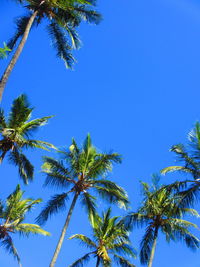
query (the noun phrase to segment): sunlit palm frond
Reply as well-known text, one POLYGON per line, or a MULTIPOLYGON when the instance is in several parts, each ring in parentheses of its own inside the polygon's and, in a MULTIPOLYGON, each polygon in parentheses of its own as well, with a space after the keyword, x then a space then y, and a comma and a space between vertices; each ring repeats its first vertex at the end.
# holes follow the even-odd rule
POLYGON ((75 239, 79 240, 81 244, 85 245, 87 248, 91 248, 92 249, 97 248, 96 244, 88 237, 84 235, 80 234, 76 234, 72 236, 68 239, 75 239))
POLYGON ((17 231, 22 235, 23 235, 29 236, 29 234, 40 234, 46 236, 50 236, 50 233, 42 229, 39 225, 33 224, 23 223, 18 224, 15 228, 16 232, 17 231))

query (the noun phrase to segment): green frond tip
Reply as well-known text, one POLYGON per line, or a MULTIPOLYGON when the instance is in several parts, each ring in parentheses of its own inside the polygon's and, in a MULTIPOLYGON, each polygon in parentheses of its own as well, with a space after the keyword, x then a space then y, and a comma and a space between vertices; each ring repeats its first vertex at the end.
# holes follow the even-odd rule
POLYGON ((2 59, 7 57, 7 52, 10 52, 12 50, 5 44, 7 43, 4 43, 4 47, 2 48, 0 48, 0 59, 2 59))

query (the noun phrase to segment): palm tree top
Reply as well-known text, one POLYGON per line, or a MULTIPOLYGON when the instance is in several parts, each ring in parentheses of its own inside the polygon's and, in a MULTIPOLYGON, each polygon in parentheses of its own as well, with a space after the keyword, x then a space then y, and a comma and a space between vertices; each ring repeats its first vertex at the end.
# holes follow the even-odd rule
POLYGON ((194 228, 198 229, 197 225, 189 221, 183 219, 183 216, 189 214, 194 216, 199 217, 198 212, 194 209, 188 208, 188 205, 182 203, 181 198, 178 194, 174 194, 173 190, 170 191, 167 186, 160 186, 157 182, 150 186, 149 184, 142 182, 143 192, 143 200, 140 206, 136 212, 131 212, 125 217, 124 221, 127 229, 131 229, 135 226, 140 227, 146 226, 146 230, 140 245, 141 246, 140 255, 140 259, 142 264, 147 264, 150 258, 151 250, 156 241, 158 234, 158 232, 160 229, 165 236, 167 241, 181 241, 185 243, 190 248, 194 250, 198 249, 200 244, 200 240, 190 232, 190 229, 194 228))
POLYGON ((22 152, 24 149, 33 148, 38 148, 46 150, 52 149, 56 149, 55 146, 45 141, 38 140, 32 139, 33 134, 42 126, 45 125, 52 116, 48 116, 31 120, 31 116, 34 109, 29 105, 26 95, 23 94, 14 100, 9 114, 7 118, 5 117, 3 109, 0 109, 0 134, 1 138, 0 143, 0 150, 2 154, 0 156, 0 161, 2 162, 4 158, 8 153, 9 159, 14 165, 18 166, 20 176, 26 184, 27 182, 33 178, 33 170, 34 168, 30 162, 22 152))
POLYGON ((99 265, 106 266, 111 266, 113 260, 117 265, 128 267, 132 267, 136 266, 132 264, 125 258, 126 256, 134 258, 136 257, 136 252, 131 245, 127 230, 124 229, 123 223, 119 216, 111 217, 111 209, 109 208, 105 213, 104 211, 101 217, 97 214, 91 217, 91 225, 93 234, 92 239, 86 236, 81 234, 77 234, 70 237, 70 239, 76 239, 80 241, 84 245, 92 251, 76 261, 69 267, 74 267, 83 266, 83 263, 89 260, 89 257, 93 255, 97 260, 97 262, 99 258, 99 265))
POLYGON ((97 11, 93 9, 97 1, 93 0, 86 1, 84 0, 16 0, 21 4, 29 11, 27 15, 19 17, 16 21, 16 32, 13 36, 8 43, 9 48, 13 49, 17 42, 19 38, 23 35, 29 20, 33 12, 37 12, 37 15, 32 26, 36 26, 40 24, 44 19, 48 19, 49 23, 47 27, 47 31, 52 41, 53 46, 57 52, 57 56, 63 60, 67 68, 72 68, 76 60, 74 58, 72 54, 72 50, 80 48, 81 44, 78 34, 75 29, 79 26, 82 21, 90 23, 98 24, 101 20, 101 15, 97 11))
POLYGON ((41 199, 37 199, 35 200, 31 198, 23 199, 23 192, 18 184, 13 193, 8 196, 5 202, 1 201, 0 206, 0 242, 3 247, 17 259, 20 265, 20 259, 17 251, 13 243, 12 236, 13 234, 18 233, 21 235, 29 236, 29 234, 41 234, 49 237, 50 233, 44 230, 39 226, 35 224, 24 223, 25 217, 30 210, 37 204, 41 203, 41 199))
POLYGON ((48 218, 52 214, 58 211, 65 206, 69 193, 76 194, 80 197, 82 203, 86 208, 89 214, 94 214, 96 206, 95 201, 97 195, 110 203, 117 203, 120 207, 127 208, 129 204, 127 193, 118 185, 108 179, 108 175, 111 171, 114 163, 121 163, 121 156, 117 153, 102 153, 98 151, 96 147, 93 146, 90 135, 88 134, 82 146, 80 148, 74 139, 73 140, 69 148, 58 152, 62 158, 59 160, 49 157, 44 157, 44 163, 42 167, 43 173, 46 174, 45 186, 49 186, 58 189, 58 188, 67 190, 62 194, 57 194, 48 202, 46 207, 38 218, 38 223, 44 223, 48 218))

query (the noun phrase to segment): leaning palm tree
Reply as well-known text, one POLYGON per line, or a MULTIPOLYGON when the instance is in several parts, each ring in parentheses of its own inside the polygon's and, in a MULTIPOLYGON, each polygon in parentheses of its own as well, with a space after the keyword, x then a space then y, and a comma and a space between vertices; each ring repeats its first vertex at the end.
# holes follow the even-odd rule
POLYGON ((121 157, 116 153, 101 153, 92 145, 90 135, 87 135, 82 148, 79 148, 75 140, 72 140, 72 144, 68 150, 63 152, 63 160, 57 160, 46 156, 44 159, 43 171, 47 176, 45 183, 46 186, 52 186, 56 188, 59 187, 65 189, 65 193, 54 195, 47 204, 46 206, 38 217, 37 221, 40 225, 46 222, 51 215, 56 213, 65 207, 69 195, 73 195, 73 199, 69 209, 63 229, 52 259, 50 265, 52 267, 54 266, 62 245, 71 217, 78 198, 87 209, 89 216, 94 215, 96 206, 95 203, 96 198, 94 194, 98 194, 102 198, 106 200, 110 203, 117 203, 123 207, 127 207, 128 203, 127 195, 124 190, 113 182, 107 180, 107 174, 111 171, 113 163, 121 163, 121 157))
POLYGON ((0 100, 1 98, 7 81, 19 57, 26 42, 31 29, 35 26, 37 26, 45 20, 48 22, 47 29, 58 57, 64 60, 66 66, 71 69, 75 60, 72 54, 72 49, 78 49, 80 46, 80 40, 76 29, 80 24, 83 21, 96 24, 100 21, 101 17, 92 7, 94 6, 96 0, 26 0, 15 0, 19 3, 28 11, 28 14, 16 20, 17 30, 15 34, 8 44, 9 47, 12 51, 18 40, 20 41, 18 46, 0 81, 0 100))
POLYGON ((17 259, 20 266, 21 266, 20 262, 20 258, 16 249, 14 245, 12 236, 17 233, 21 235, 28 236, 30 234, 41 234, 46 236, 50 236, 50 233, 42 229, 39 225, 26 223, 24 222, 26 214, 37 204, 41 202, 41 199, 32 200, 31 198, 25 199, 22 198, 24 193, 20 188, 19 184, 13 193, 7 198, 5 203, 1 201, 0 204, 0 242, 2 247, 3 247, 17 259))
POLYGON ((197 121, 193 130, 189 132, 188 139, 188 144, 186 145, 180 144, 172 146, 171 151, 175 153, 178 161, 182 164, 178 165, 167 167, 161 170, 161 174, 166 174, 172 172, 177 172, 183 174, 185 174, 187 178, 182 181, 178 181, 168 186, 169 191, 173 189, 181 196, 181 202, 184 206, 185 204, 193 206, 195 202, 199 200, 200 192, 200 123, 197 121), (191 175, 192 179, 189 178, 191 175))
POLYGON ((3 109, 0 109, 0 133, 1 137, 0 142, 0 162, 1 164, 5 157, 7 155, 11 163, 12 163, 18 167, 20 177, 22 178, 25 184, 27 184, 29 180, 33 180, 34 168, 31 163, 23 153, 23 150, 30 148, 38 148, 48 150, 48 148, 55 148, 52 144, 39 140, 35 140, 31 138, 34 131, 35 131, 47 123, 47 122, 52 116, 43 117, 38 119, 30 120, 32 113, 33 109, 28 102, 26 95, 22 95, 14 100, 8 118, 5 117, 3 109))
POLYGON ((143 189, 144 198, 141 206, 136 212, 132 212, 127 215, 124 220, 126 225, 127 229, 131 229, 134 226, 141 227, 146 226, 146 230, 144 235, 140 244, 140 260, 142 264, 148 264, 148 267, 152 267, 159 232, 162 232, 165 236, 167 242, 172 241, 181 241, 185 243, 190 248, 194 250, 199 248, 200 240, 196 237, 190 232, 190 228, 198 228, 197 225, 185 220, 182 218, 184 214, 191 214, 200 217, 195 209, 190 209, 186 206, 179 206, 179 196, 175 195, 168 190, 165 186, 159 187, 157 181, 154 181, 152 187, 146 183, 142 183, 143 189))
POLYGON ((136 267, 123 256, 126 256, 136 258, 136 251, 132 248, 131 243, 129 239, 128 233, 123 224, 119 216, 111 217, 111 209, 109 209, 103 213, 101 218, 98 214, 92 215, 91 223, 93 235, 92 239, 82 234, 76 234, 69 238, 72 239, 76 239, 80 241, 80 243, 84 245, 92 251, 80 258, 70 265, 70 267, 86 266, 84 265, 89 261, 91 256, 96 257, 96 267, 101 266, 107 267, 112 266, 112 262, 115 262, 115 264, 124 267, 136 267))

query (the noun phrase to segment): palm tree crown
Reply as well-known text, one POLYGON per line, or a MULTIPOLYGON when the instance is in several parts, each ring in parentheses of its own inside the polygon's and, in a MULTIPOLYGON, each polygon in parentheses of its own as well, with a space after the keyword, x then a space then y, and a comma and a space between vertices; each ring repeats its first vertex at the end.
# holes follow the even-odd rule
POLYGON ((167 187, 171 190, 173 189, 180 194, 181 200, 182 205, 188 205, 193 206, 195 202, 199 200, 200 186, 200 123, 197 121, 193 130, 189 132, 188 139, 188 145, 184 146, 183 144, 180 144, 172 146, 171 151, 175 153, 177 158, 182 164, 174 166, 167 167, 161 170, 161 174, 166 174, 172 172, 176 172, 188 175, 193 177, 191 179, 187 179, 183 181, 177 181, 169 186, 167 187))
POLYGON ((17 259, 20 265, 20 259, 16 249, 13 243, 12 236, 13 234, 18 233, 22 235, 28 236, 30 233, 34 234, 51 235, 46 231, 39 226, 35 224, 24 223, 25 216, 35 205, 41 202, 41 199, 34 200, 30 198, 26 199, 22 199, 24 193, 25 192, 21 191, 19 184, 15 190, 6 200, 5 205, 1 200, 0 205, 0 242, 3 247, 17 259))
POLYGON ((101 18, 100 14, 94 10, 95 0, 21 0, 15 0, 19 3, 28 11, 28 14, 17 19, 16 24, 17 27, 16 32, 7 45, 12 51, 19 39, 19 44, 11 60, 1 78, 0 83, 0 98, 1 100, 5 86, 10 75, 22 51, 30 32, 33 27, 38 25, 45 21, 47 22, 47 30, 58 57, 64 60, 66 67, 71 68, 75 61, 71 50, 80 48, 80 40, 76 29, 80 24, 83 21, 96 24, 100 22, 101 18))
MULTIPOLYGON (((113 163, 121 163, 121 157, 116 153, 110 153, 110 154, 98 152, 96 148, 92 145, 90 136, 89 134, 86 138, 82 148, 79 148, 75 140, 72 140, 72 144, 68 150, 63 152, 63 160, 56 160, 47 156, 44 159, 43 171, 47 176, 45 183, 46 186, 52 186, 56 188, 61 188, 65 189, 65 192, 56 195, 51 198, 39 216, 37 222, 41 224, 48 220, 51 215, 56 213, 65 207, 70 192, 73 196, 73 199, 61 236, 58 246, 57 254, 61 247, 71 216, 73 210, 77 200, 79 198, 90 216, 94 214, 96 206, 95 202, 96 198, 96 194, 110 203, 117 203, 122 207, 128 207, 128 199, 125 191, 113 182, 106 179, 108 174, 112 169, 113 163)), ((49 266, 54 266, 55 262, 54 263, 49 266)))
POLYGON ((48 148, 56 148, 51 144, 43 141, 31 139, 33 132, 40 128, 41 126, 45 125, 52 116, 43 117, 38 119, 30 120, 31 115, 33 110, 30 106, 25 95, 21 95, 16 99, 13 102, 10 113, 6 120, 3 109, 0 109, 0 132, 1 136, 0 145, 0 152, 1 150, 0 161, 2 162, 5 156, 8 154, 10 160, 14 165, 18 166, 20 176, 23 180, 25 184, 26 183, 33 178, 33 174, 34 168, 30 161, 26 157, 22 152, 24 149, 31 148, 39 148, 43 149, 48 150, 48 148))
POLYGON ((15 34, 8 44, 8 46, 12 49, 18 40, 23 35, 26 28, 28 22, 33 13, 37 12, 33 25, 33 26, 37 26, 43 22, 47 18, 48 22, 47 30, 52 41, 53 45, 57 52, 57 56, 64 60, 67 67, 71 68, 74 62, 74 59, 71 53, 72 49, 80 47, 80 40, 76 31, 75 28, 79 26, 82 21, 85 21, 89 23, 93 23, 97 24, 101 19, 100 14, 93 9, 96 1, 94 0, 84 1, 86 0, 20 0, 16 0, 21 4, 28 10, 28 14, 19 18, 16 22, 17 30, 15 34))
POLYGON ((82 257, 74 262, 70 267, 75 267, 84 266, 89 260, 91 256, 95 257, 97 262, 96 266, 102 266, 107 267, 112 266, 112 262, 115 262, 117 265, 125 267, 132 267, 136 266, 132 264, 123 256, 136 257, 136 252, 132 247, 129 239, 127 229, 126 231, 122 222, 118 216, 112 217, 110 216, 111 211, 109 208, 101 217, 97 214, 93 215, 91 219, 91 223, 93 234, 93 238, 91 239, 87 236, 80 234, 76 234, 69 238, 72 239, 76 239, 80 241, 84 245, 88 248, 92 250, 92 251, 86 254, 82 257))
POLYGON ((164 234, 168 243, 170 240, 177 241, 181 241, 185 242, 188 247, 195 250, 199 247, 199 241, 189 230, 189 228, 197 228, 196 225, 188 221, 182 219, 184 214, 190 214, 194 215, 199 216, 196 210, 187 208, 187 206, 179 206, 179 196, 175 195, 168 190, 165 186, 159 188, 157 181, 153 181, 153 186, 151 187, 146 183, 142 183, 143 188, 143 192, 144 198, 141 206, 137 212, 132 212, 125 217, 125 225, 129 228, 135 226, 141 227, 145 225, 147 226, 146 230, 140 245, 141 246, 140 253, 140 259, 142 264, 148 264, 149 267, 152 266, 153 259, 156 245, 157 238, 160 230, 164 234))

